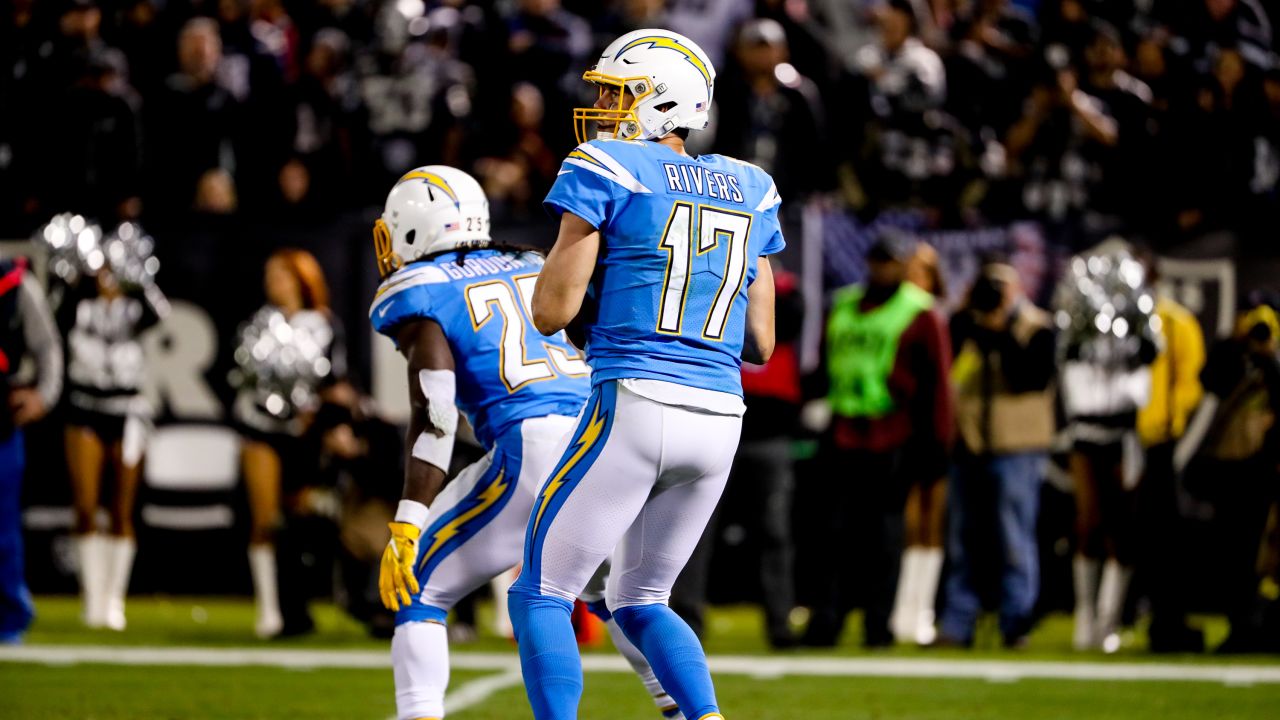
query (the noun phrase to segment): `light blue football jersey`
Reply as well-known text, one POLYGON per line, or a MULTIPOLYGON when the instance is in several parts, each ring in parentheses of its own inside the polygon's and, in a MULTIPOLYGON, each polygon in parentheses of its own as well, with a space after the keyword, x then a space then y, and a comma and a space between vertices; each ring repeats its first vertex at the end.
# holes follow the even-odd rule
POLYGON ((597 316, 587 327, 587 359, 593 369, 592 383, 627 378, 659 380, 741 396, 740 364, 744 338, 748 287, 755 277, 758 257, 780 252, 785 246, 778 218, 780 198, 771 177, 756 166, 720 155, 684 156, 659 143, 647 141, 593 140, 571 151, 544 203, 552 213, 572 212, 602 231, 600 259, 588 293, 598 306, 597 316))
POLYGON ((524 419, 554 414, 576 415, 589 394, 589 366, 561 332, 549 337, 541 335, 531 322, 530 302, 543 258, 536 254, 487 249, 468 251, 461 263, 457 252, 442 253, 431 259, 410 264, 384 279, 370 309, 370 318, 376 331, 394 339, 399 328, 405 322, 427 318, 439 324, 449 342, 456 365, 457 404, 467 416, 479 440, 489 450, 496 438, 524 419))

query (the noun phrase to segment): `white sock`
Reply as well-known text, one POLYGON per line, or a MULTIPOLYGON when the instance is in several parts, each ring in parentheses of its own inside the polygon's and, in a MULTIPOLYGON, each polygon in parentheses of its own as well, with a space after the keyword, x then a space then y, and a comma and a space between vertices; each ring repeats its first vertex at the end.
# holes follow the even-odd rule
POLYGON ((667 693, 661 685, 644 655, 626 636, 615 620, 612 618, 605 623, 607 629, 616 648, 625 658, 639 677, 659 709, 664 712, 676 707, 676 703, 667 693))
POLYGON ((1121 565, 1118 561, 1112 558, 1107 560, 1103 566, 1098 596, 1095 641, 1108 652, 1113 652, 1118 648, 1118 644, 1113 645, 1109 639, 1111 635, 1117 633, 1132 571, 1129 567, 1121 565))
POLYGON ((919 559, 917 563, 917 613, 915 641, 922 645, 928 645, 936 639, 935 612, 936 597, 944 556, 943 549, 936 547, 924 547, 919 550, 919 559))
POLYGON ((77 536, 74 541, 79 567, 79 578, 82 600, 82 620, 88 627, 97 628, 106 626, 106 610, 105 599, 108 565, 106 538, 100 534, 92 533, 85 535, 77 536))
POLYGON ((918 569, 921 559, 921 549, 917 547, 909 547, 904 551, 902 556, 893 612, 891 616, 890 625, 896 639, 900 642, 912 642, 916 640, 919 597, 919 583, 920 575, 918 569))
POLYGON ((1075 595, 1075 623, 1073 643, 1076 650, 1085 650, 1095 647, 1096 641, 1095 618, 1095 606, 1098 589, 1099 569, 1100 561, 1077 554, 1073 561, 1073 575, 1075 595))
POLYGON ((113 630, 122 631, 126 628, 125 601, 136 551, 136 540, 128 537, 112 537, 106 539, 107 573, 105 587, 105 618, 106 626, 113 630))
POLYGON ((250 546, 248 555, 256 602, 257 617, 254 632, 260 637, 270 637, 279 633, 283 628, 283 620, 279 604, 278 591, 278 581, 274 546, 269 544, 255 544, 250 546))
POLYGON ((395 627, 391 649, 397 710, 399 720, 415 720, 419 718, 444 718, 444 698, 449 679, 449 661, 447 629, 443 624, 432 622, 410 622, 395 627))

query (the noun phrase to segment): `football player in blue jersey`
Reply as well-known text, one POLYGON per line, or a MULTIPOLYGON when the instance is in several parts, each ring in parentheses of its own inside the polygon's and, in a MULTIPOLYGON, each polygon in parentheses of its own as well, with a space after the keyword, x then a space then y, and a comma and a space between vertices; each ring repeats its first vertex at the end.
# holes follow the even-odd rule
POLYGON ((560 230, 532 298, 533 321, 541 333, 556 333, 577 317, 589 297, 585 346, 593 390, 566 450, 539 494, 530 518, 522 573, 508 596, 528 694, 538 720, 573 720, 582 690, 581 666, 570 623, 571 604, 602 560, 613 554, 605 602, 619 626, 648 659, 660 681, 689 719, 721 718, 703 651, 693 631, 666 606, 672 585, 698 541, 723 489, 738 444, 743 406, 739 367, 743 358, 764 363, 773 349, 773 282, 767 257, 784 247, 778 216, 780 199, 771 178, 758 167, 718 155, 689 156, 683 145, 689 131, 706 127, 716 73, 705 53, 686 37, 664 30, 639 30, 613 41, 585 79, 600 88, 596 106, 574 111, 580 142, 594 124, 596 136, 570 152, 544 204, 561 218, 560 230))
MULTIPOLYGON (((545 336, 530 327, 530 303, 544 258, 536 253, 495 244, 490 240, 488 204, 478 183, 461 170, 430 165, 407 173, 392 189, 373 235, 382 280, 369 314, 376 331, 392 338, 408 360, 412 412, 409 429, 404 491, 382 561, 379 584, 383 602, 397 613, 392 652, 399 719, 441 718, 449 669, 445 621, 450 608, 461 598, 520 561, 525 529, 539 486, 566 445, 574 420, 589 392, 589 366, 559 330, 545 336), (460 405, 488 453, 446 485, 460 405)), ((617 646, 635 668, 666 718, 682 718, 641 655, 603 610, 603 569, 581 596, 607 623, 617 646)))

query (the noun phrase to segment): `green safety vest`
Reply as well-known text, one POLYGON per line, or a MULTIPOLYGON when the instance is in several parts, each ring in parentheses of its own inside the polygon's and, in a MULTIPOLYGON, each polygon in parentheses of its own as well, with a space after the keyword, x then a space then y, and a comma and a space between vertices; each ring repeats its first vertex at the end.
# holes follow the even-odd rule
POLYGON ((885 303, 867 312, 861 311, 859 304, 866 291, 860 286, 849 286, 836 293, 827 326, 828 368, 830 387, 828 399, 835 414, 846 417, 881 418, 895 408, 888 385, 901 336, 919 314, 933 306, 933 295, 905 281, 885 303))

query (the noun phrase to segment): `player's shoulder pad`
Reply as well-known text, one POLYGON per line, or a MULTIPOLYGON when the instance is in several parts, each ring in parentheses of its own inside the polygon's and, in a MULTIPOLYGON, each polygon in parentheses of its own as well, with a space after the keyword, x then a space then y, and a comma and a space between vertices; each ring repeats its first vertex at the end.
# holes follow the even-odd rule
POLYGON ((752 163, 728 156, 720 156, 730 163, 745 169, 745 176, 749 198, 754 200, 753 207, 756 212, 766 212, 780 205, 781 199, 773 179, 767 171, 752 163))
POLYGON ((448 284, 450 279, 443 269, 429 262, 410 264, 386 278, 379 287, 369 311, 369 317, 376 331, 389 336, 399 325, 411 320, 432 318, 431 286, 448 284))
POLYGON ((578 145, 566 158, 564 172, 571 168, 584 170, 606 179, 632 193, 644 194, 653 192, 636 178, 638 171, 637 164, 642 158, 647 149, 644 142, 619 140, 604 140, 596 139, 578 145))

